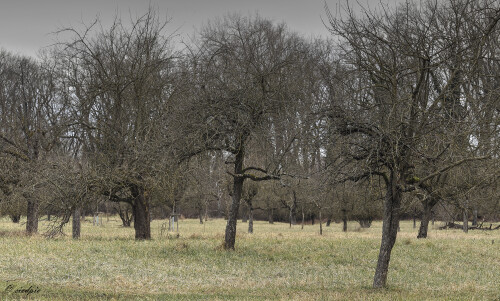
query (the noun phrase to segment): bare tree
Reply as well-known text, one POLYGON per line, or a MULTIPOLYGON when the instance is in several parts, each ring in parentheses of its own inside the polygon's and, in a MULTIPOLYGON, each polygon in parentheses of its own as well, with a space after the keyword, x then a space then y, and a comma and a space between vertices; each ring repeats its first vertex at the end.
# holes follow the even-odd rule
POLYGON ((76 138, 81 142, 82 156, 93 167, 95 178, 88 184, 94 189, 111 201, 128 203, 132 206, 136 239, 151 239, 150 208, 151 196, 164 182, 163 176, 168 175, 168 131, 165 126, 169 111, 169 100, 176 92, 172 73, 174 69, 173 53, 170 49, 171 36, 164 36, 167 21, 162 23, 154 10, 150 9, 146 14, 138 18, 128 26, 117 17, 109 29, 104 29, 97 21, 82 30, 72 28, 61 30, 73 34, 73 40, 59 44, 59 62, 66 67, 65 75, 73 105, 74 131, 76 138))
POLYGON ((228 163, 234 167, 229 173, 233 177, 232 200, 226 230, 225 249, 234 249, 236 233, 236 221, 245 179, 256 181, 279 179, 284 172, 281 162, 283 156, 288 150, 293 137, 283 143, 268 141, 260 145, 251 144, 261 133, 280 130, 275 125, 277 120, 284 121, 288 110, 292 111, 295 103, 301 98, 300 85, 293 84, 293 74, 299 74, 300 65, 306 52, 304 42, 295 35, 290 33, 283 24, 276 25, 257 16, 249 18, 233 15, 209 24, 202 30, 197 47, 191 50, 192 54, 186 68, 191 79, 192 101, 190 105, 183 104, 185 112, 180 115, 193 122, 188 126, 178 131, 189 139, 191 151, 185 153, 185 158, 209 150, 222 151, 228 163), (247 154, 254 152, 259 148, 265 157, 255 165, 247 158, 247 154), (277 153, 281 155, 272 157, 277 153))
MULTIPOLYGON (((339 76, 334 79, 339 84, 336 90, 331 90, 332 103, 330 115, 334 121, 334 132, 347 142, 345 153, 353 162, 350 179, 359 180, 376 174, 384 179, 386 190, 382 241, 373 286, 382 287, 386 285, 390 257, 397 235, 403 192, 422 188, 439 175, 475 158, 474 153, 465 157, 449 153, 443 158, 436 155, 436 148, 428 148, 445 123, 442 116, 446 114, 462 114, 463 105, 454 94, 463 92, 456 88, 474 65, 484 40, 500 19, 500 13, 495 14, 482 29, 481 34, 471 37, 463 26, 464 22, 478 18, 490 7, 479 7, 469 1, 450 1, 438 4, 433 1, 427 1, 419 5, 409 2, 394 9, 382 8, 378 11, 363 11, 363 17, 357 17, 351 9, 347 8, 345 17, 336 17, 327 10, 331 33, 340 38, 341 64, 339 76), (434 171, 415 168, 422 160, 436 167, 434 171)), ((448 132, 450 139, 468 135, 470 121, 463 117, 461 123, 448 132)), ((441 141, 443 150, 448 141, 441 141)))

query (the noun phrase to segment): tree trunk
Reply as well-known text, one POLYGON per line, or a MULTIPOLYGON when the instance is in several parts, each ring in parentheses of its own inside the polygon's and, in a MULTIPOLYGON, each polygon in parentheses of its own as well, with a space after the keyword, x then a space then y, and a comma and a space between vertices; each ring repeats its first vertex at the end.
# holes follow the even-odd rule
POLYGON ((322 213, 320 209, 319 212, 319 221, 320 231, 320 235, 324 234, 323 233, 322 222, 322 213))
POLYGON ((465 209, 463 211, 463 231, 466 233, 468 233, 468 211, 469 210, 465 209))
POLYGON ((11 221, 14 223, 19 223, 20 221, 21 216, 19 215, 10 215, 11 221))
POLYGON ((120 203, 118 203, 118 210, 119 216, 122 221, 123 228, 124 227, 130 227, 132 219, 133 219, 133 214, 132 217, 129 213, 129 209, 128 204, 125 205, 125 209, 122 209, 122 207, 120 203))
POLYGON ((37 233, 38 229, 38 201, 36 200, 28 200, 27 213, 26 233, 29 235, 37 233))
POLYGON ((149 205, 149 201, 148 197, 146 193, 142 187, 134 186, 132 189, 132 193, 134 197, 133 210, 134 218, 135 240, 142 240, 151 239, 150 218, 149 205))
POLYGON ((242 223, 247 223, 248 219, 248 214, 249 214, 247 206, 249 206, 244 204, 248 204, 246 199, 245 201, 244 199, 243 206, 241 206, 242 215, 241 217, 242 223))
POLYGON ((302 209, 302 218, 301 229, 304 229, 305 217, 305 216, 303 208, 302 209))
POLYGON ((473 210, 473 215, 472 226, 477 226, 478 214, 478 210, 476 209, 473 210))
POLYGON ((296 223, 296 218, 297 200, 296 193, 297 192, 293 191, 293 201, 292 205, 290 209, 290 218, 291 224, 295 225, 296 223))
POLYGON ((438 200, 438 199, 434 197, 429 197, 431 198, 426 198, 422 201, 423 209, 420 227, 418 233, 417 238, 427 238, 429 222, 432 216, 432 211, 433 207, 437 204, 438 200))
POLYGON ((427 238, 428 228, 431 212, 431 208, 428 204, 428 201, 425 201, 423 210, 422 215, 419 231, 417 237, 418 238, 427 238))
POLYGON ((343 232, 347 232, 347 213, 346 215, 347 210, 346 209, 342 209, 342 214, 343 228, 343 232))
POLYGON ((274 223, 273 216, 273 208, 272 208, 268 210, 268 220, 269 224, 273 224, 274 223))
POLYGON ((80 216, 81 216, 79 208, 75 208, 73 212, 72 229, 72 238, 75 239, 79 239, 80 237, 81 227, 81 223, 80 216))
POLYGON ((248 233, 252 234, 253 232, 253 210, 252 206, 250 206, 249 211, 248 228, 248 233))
POLYGON ((233 178, 233 190, 232 201, 228 216, 228 219, 226 227, 225 236, 224 249, 229 250, 235 250, 236 227, 237 223, 237 218, 241 197, 243 188, 244 178, 237 176, 241 174, 243 170, 244 152, 242 147, 240 144, 240 151, 236 154, 234 166, 235 170, 233 178))
POLYGON ((399 224, 399 213, 402 196, 402 191, 397 187, 398 179, 396 178, 395 171, 391 171, 389 182, 387 186, 387 191, 384 206, 384 214, 383 221, 382 238, 378 260, 374 278, 373 287, 378 288, 385 287, 386 283, 390 259, 391 253, 396 240, 399 224))
POLYGON ((203 224, 203 210, 202 206, 200 206, 199 211, 199 220, 200 224, 203 224))

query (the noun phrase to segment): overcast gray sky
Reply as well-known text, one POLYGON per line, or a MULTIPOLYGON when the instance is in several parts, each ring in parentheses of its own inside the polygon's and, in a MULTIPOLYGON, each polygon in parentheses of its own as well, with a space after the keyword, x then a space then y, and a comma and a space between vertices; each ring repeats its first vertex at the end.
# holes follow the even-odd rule
MULTIPOLYGON (((196 28, 200 28, 204 22, 217 16, 222 16, 231 12, 239 12, 243 14, 251 14, 257 12, 264 17, 276 21, 283 21, 288 24, 289 28, 307 36, 327 36, 328 32, 322 23, 321 17, 325 18, 324 5, 324 0, 181 0, 51 0, 0 0, 0 47, 13 52, 35 56, 39 48, 52 44, 56 39, 51 33, 61 28, 70 26, 81 28, 83 22, 90 23, 98 14, 105 25, 110 23, 117 13, 127 19, 130 12, 133 16, 145 13, 149 5, 159 8, 160 14, 172 18, 171 29, 179 28, 178 34, 185 38, 193 33, 196 28)), ((325 0, 333 11, 338 2, 345 3, 345 0, 325 0)), ((375 6, 380 0, 365 0, 375 6)))

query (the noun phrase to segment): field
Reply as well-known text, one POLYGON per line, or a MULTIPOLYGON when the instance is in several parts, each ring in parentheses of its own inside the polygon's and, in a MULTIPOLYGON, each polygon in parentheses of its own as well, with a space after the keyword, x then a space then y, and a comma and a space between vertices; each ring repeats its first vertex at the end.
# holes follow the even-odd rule
POLYGON ((387 289, 376 290, 371 288, 381 235, 381 222, 375 222, 370 229, 359 229, 356 223, 352 223, 347 233, 342 233, 340 223, 324 229, 324 235, 320 236, 318 225, 306 225, 302 230, 299 224, 289 228, 288 224, 255 222, 253 234, 246 234, 247 224, 239 222, 235 252, 227 252, 221 249, 225 224, 225 220, 209 220, 202 225, 196 220, 179 220, 179 233, 160 234, 162 221, 152 221, 152 241, 134 241, 133 228, 122 228, 117 218, 111 217, 101 226, 93 226, 89 219, 82 223, 82 239, 71 240, 69 225, 66 236, 51 240, 41 236, 29 237, 23 236, 23 224, 12 224, 8 219, 0 219, 0 300, 30 299, 35 300, 184 300, 214 299, 263 300, 436 300, 500 300, 500 231, 470 231, 467 235, 458 230, 430 230, 428 240, 416 240, 416 231, 410 222, 403 222, 392 256, 387 289))

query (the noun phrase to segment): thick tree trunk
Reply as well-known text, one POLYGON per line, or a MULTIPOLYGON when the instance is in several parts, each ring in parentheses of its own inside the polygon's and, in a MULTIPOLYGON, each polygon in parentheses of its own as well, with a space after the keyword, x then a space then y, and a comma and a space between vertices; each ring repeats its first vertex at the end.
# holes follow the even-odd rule
POLYGON ((80 237, 81 227, 81 223, 80 216, 81 216, 79 208, 75 208, 73 212, 72 227, 72 238, 75 239, 79 239, 80 237))
POLYGON ((36 200, 28 200, 27 212, 27 216, 26 231, 28 235, 34 234, 38 232, 38 201, 36 200))
POLYGON ((391 253, 396 240, 399 224, 399 213, 402 196, 401 190, 397 187, 398 179, 397 179, 394 171, 392 171, 390 177, 387 187, 387 191, 384 206, 384 212, 382 234, 382 238, 378 260, 374 278, 373 287, 378 288, 385 287, 386 283, 390 259, 391 253))
POLYGON ((149 204, 149 200, 144 190, 145 189, 141 187, 133 186, 132 192, 134 197, 133 210, 134 218, 135 240, 142 240, 151 239, 150 219, 149 204))
POLYGON ((427 238, 428 228, 429 222, 431 215, 431 208, 428 204, 428 201, 425 201, 419 230, 417 237, 418 238, 427 238))
POLYGON ((252 206, 250 206, 249 211, 248 228, 248 233, 252 234, 253 232, 253 210, 252 206))
POLYGON ((432 216, 432 211, 433 207, 437 204, 438 199, 433 197, 429 198, 426 198, 422 201, 423 209, 420 227, 418 233, 417 238, 427 238, 429 221, 431 220, 432 216))
POLYGON ((342 214, 343 228, 343 232, 347 232, 347 211, 346 209, 342 209, 342 214))
POLYGON ((232 201, 228 216, 228 219, 226 227, 225 236, 224 249, 229 250, 235 250, 236 227, 237 223, 237 218, 241 197, 243 188, 244 178, 237 176, 241 174, 243 170, 244 153, 242 147, 240 147, 240 151, 236 154, 234 166, 235 166, 235 174, 233 177, 233 188, 232 201))

